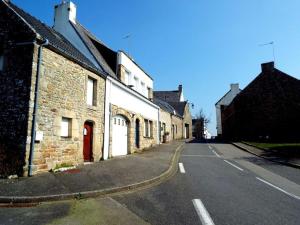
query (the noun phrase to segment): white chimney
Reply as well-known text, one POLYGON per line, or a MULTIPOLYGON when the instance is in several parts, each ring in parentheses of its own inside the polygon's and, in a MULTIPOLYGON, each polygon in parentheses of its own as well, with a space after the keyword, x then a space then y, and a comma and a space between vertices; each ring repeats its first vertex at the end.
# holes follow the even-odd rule
POLYGON ((73 2, 69 1, 62 1, 62 3, 58 5, 55 6, 55 13, 54 24, 54 28, 57 27, 59 27, 70 21, 71 22, 75 24, 76 24, 76 6, 73 2))
POLYGON ((240 93, 239 92, 239 84, 237 83, 233 84, 231 84, 230 87, 231 87, 231 91, 236 94, 240 93))

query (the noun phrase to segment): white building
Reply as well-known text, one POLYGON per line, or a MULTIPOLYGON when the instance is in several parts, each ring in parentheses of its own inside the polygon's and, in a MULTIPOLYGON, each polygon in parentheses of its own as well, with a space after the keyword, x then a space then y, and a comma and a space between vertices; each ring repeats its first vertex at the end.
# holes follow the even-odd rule
POLYGON ((216 110, 216 121, 217 125, 216 130, 217 128, 217 134, 219 138, 222 134, 222 124, 221 111, 222 107, 227 106, 231 103, 236 96, 241 92, 241 89, 239 89, 239 84, 231 84, 230 86, 230 90, 215 104, 216 110))
MULTIPOLYGON (((153 80, 138 64, 122 51, 115 52, 98 39, 78 22, 76 18, 76 6, 71 2, 64 2, 55 7, 55 18, 54 29, 60 33, 88 58, 99 70, 107 74, 106 80, 105 101, 105 119, 104 123, 105 129, 104 136, 103 159, 107 159, 111 157, 123 155, 137 151, 139 149, 147 148, 159 143, 159 107, 152 102, 153 90, 153 80)), ((92 95, 93 89, 89 88, 91 93, 87 90, 87 96, 92 95)))

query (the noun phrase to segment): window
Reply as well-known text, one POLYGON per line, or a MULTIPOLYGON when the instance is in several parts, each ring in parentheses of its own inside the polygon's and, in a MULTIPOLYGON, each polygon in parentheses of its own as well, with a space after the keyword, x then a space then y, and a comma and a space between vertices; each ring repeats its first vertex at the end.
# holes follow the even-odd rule
POLYGON ((134 77, 134 82, 135 90, 138 90, 139 88, 139 81, 137 77, 134 77))
POLYGON ((0 47, 0 71, 3 71, 4 65, 4 58, 3 51, 0 47))
POLYGON ((71 137, 71 129, 72 129, 71 127, 72 119, 64 117, 62 117, 61 126, 61 137, 71 137))
POLYGON ((125 71, 124 83, 127 85, 130 85, 130 72, 126 70, 125 71))
POLYGON ((146 95, 145 87, 145 83, 143 82, 141 82, 141 93, 144 95, 146 95))
POLYGON ((97 82, 96 80, 89 77, 87 83, 87 104, 91 106, 96 106, 96 92, 97 82))
POLYGON ((152 92, 150 87, 147 87, 147 90, 148 94, 147 92, 148 96, 146 97, 151 98, 152 98, 152 92))
POLYGON ((149 120, 145 119, 144 121, 145 123, 144 136, 147 137, 153 137, 153 122, 149 120))

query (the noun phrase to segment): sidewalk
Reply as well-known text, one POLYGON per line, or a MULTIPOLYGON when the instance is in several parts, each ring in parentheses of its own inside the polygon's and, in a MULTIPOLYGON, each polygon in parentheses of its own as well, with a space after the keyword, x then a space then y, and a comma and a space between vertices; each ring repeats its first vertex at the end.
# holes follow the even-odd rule
POLYGON ((175 141, 168 144, 163 144, 143 152, 130 155, 105 161, 98 162, 90 165, 81 166, 73 170, 57 173, 47 173, 34 176, 30 178, 26 177, 17 179, 7 180, 0 180, 0 203, 24 203, 79 198, 98 196, 102 196, 119 192, 127 191, 160 182, 173 174, 177 169, 177 163, 180 151, 185 141, 175 141))
POLYGON ((300 158, 296 158, 290 157, 289 158, 283 157, 278 156, 278 153, 277 156, 274 152, 257 148, 253 146, 249 145, 239 142, 234 142, 233 145, 241 149, 250 153, 268 160, 286 165, 297 168, 300 168, 300 158))

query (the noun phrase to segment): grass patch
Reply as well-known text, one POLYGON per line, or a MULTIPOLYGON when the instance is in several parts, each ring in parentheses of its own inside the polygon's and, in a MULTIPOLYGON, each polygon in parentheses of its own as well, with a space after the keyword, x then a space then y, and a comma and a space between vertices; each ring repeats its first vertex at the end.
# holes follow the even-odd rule
POLYGON ((245 142, 243 143, 248 144, 258 148, 262 149, 266 151, 266 153, 271 154, 275 156, 286 157, 295 157, 300 158, 300 143, 268 143, 250 142, 245 142))

